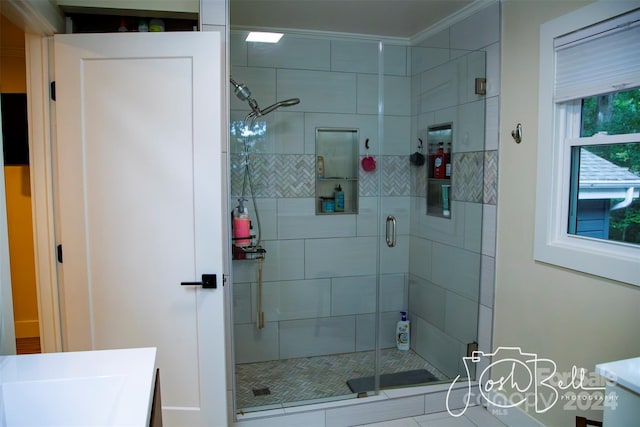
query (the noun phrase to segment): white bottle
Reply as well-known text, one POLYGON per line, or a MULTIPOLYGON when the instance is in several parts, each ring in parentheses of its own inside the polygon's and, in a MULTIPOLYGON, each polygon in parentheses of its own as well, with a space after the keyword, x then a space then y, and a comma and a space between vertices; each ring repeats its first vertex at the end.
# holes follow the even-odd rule
POLYGON ((401 320, 397 322, 396 334, 396 338, 397 348, 400 350, 409 350, 410 346, 410 323, 407 319, 406 312, 403 311, 401 320))

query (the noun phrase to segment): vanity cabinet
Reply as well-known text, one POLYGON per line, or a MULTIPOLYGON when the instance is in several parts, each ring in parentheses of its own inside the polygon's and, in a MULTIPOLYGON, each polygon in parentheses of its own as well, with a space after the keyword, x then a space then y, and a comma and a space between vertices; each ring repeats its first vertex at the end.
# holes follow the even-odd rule
POLYGON ((359 133, 358 129, 346 128, 316 128, 316 172, 315 187, 316 215, 358 214, 358 151, 359 133))
POLYGON ((604 408, 603 419, 604 426, 627 426, 638 425, 638 420, 640 420, 640 357, 627 359, 604 363, 596 365, 596 372, 602 376, 607 380, 603 401, 599 403, 604 408))

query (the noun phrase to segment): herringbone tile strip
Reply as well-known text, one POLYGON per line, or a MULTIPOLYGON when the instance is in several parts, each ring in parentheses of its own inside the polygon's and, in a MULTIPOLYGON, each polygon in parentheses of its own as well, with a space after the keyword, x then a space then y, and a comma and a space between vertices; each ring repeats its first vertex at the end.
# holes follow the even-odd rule
POLYGON ((498 169, 498 151, 486 151, 484 157, 484 191, 483 202, 486 204, 497 204, 497 191, 498 169))
POLYGON ((275 169, 274 173, 277 177, 276 192, 276 197, 282 198, 299 197, 297 198, 313 197, 315 192, 315 171, 316 169, 315 156, 311 155, 277 155, 275 163, 275 169))
POLYGON ((380 156, 380 168, 382 173, 381 182, 382 189, 380 196, 406 196, 410 195, 410 164, 408 156, 380 156))
POLYGON ((428 169, 426 165, 419 166, 411 165, 410 168, 411 183, 410 186, 410 195, 414 197, 426 197, 427 185, 427 173, 428 169))
POLYGON ((358 175, 359 179, 359 189, 358 189, 360 197, 374 197, 378 195, 378 179, 380 171, 377 169, 373 171, 368 172, 363 170, 361 166, 358 167, 359 171, 358 175))
POLYGON ((483 171, 484 159, 484 152, 470 152, 466 153, 453 153, 452 178, 452 200, 481 203, 483 199, 484 177, 483 171))

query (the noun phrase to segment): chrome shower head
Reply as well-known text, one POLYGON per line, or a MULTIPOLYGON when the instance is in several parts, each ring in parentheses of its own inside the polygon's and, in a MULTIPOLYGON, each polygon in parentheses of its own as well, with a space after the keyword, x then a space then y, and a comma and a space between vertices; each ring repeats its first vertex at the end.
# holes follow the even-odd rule
POLYGON ((231 77, 230 81, 234 87, 234 94, 242 101, 246 101, 251 108, 252 112, 247 115, 247 119, 259 117, 267 114, 280 107, 287 107, 295 105, 300 102, 300 98, 293 98, 278 102, 262 110, 260 109, 256 100, 251 97, 251 92, 247 86, 242 83, 238 83, 231 77))
POLYGON ((245 85, 241 83, 237 83, 233 78, 230 78, 230 80, 235 89, 234 90, 235 95, 241 100, 244 101, 251 99, 251 93, 248 87, 245 85))
POLYGON ((252 109, 252 113, 254 116, 258 116, 262 115, 262 114, 257 103, 251 96, 251 92, 247 86, 242 83, 238 83, 232 78, 230 78, 230 81, 234 87, 234 92, 237 97, 242 101, 246 101, 252 109))

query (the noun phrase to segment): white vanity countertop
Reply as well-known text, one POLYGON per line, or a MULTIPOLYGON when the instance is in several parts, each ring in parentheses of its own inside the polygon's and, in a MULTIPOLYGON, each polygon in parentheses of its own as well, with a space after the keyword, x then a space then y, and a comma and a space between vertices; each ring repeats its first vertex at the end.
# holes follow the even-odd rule
POLYGON ((606 378, 612 380, 633 392, 640 395, 640 357, 634 358, 599 364, 596 367, 596 372, 606 378))
POLYGON ((148 426, 154 387, 156 364, 156 348, 139 348, 131 349, 54 353, 13 356, 0 356, 0 427, 28 426, 137 426, 144 427, 148 426))

